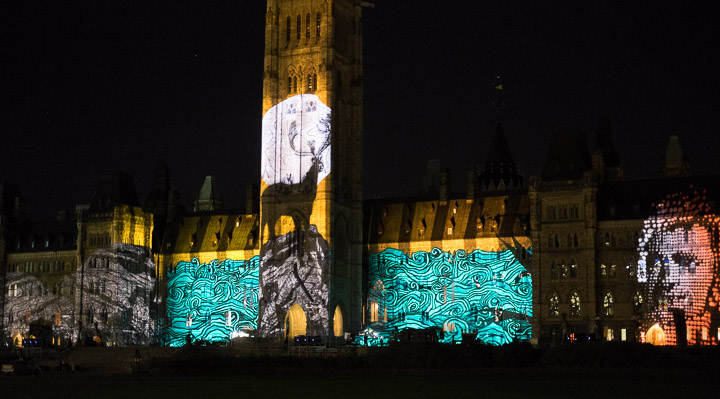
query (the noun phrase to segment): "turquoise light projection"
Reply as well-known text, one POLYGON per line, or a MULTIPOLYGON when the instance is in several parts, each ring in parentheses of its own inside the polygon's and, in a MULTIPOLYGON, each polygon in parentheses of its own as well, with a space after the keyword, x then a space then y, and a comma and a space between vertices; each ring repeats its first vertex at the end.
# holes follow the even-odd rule
POLYGON ((205 264, 194 258, 189 262, 179 262, 177 266, 168 273, 167 298, 167 312, 169 324, 163 335, 166 346, 181 346, 187 343, 202 340, 212 342, 225 341, 257 328, 259 284, 259 257, 255 256, 248 261, 226 260, 219 262, 215 260, 205 264))
POLYGON ((529 339, 531 333, 530 318, 532 314, 532 283, 530 274, 510 250, 499 252, 489 252, 478 250, 468 253, 459 249, 454 255, 435 247, 431 252, 418 252, 408 255, 396 249, 387 249, 380 253, 372 255, 369 260, 370 270, 369 313, 371 324, 364 334, 356 342, 370 345, 379 341, 373 338, 389 337, 406 329, 438 329, 441 342, 459 342, 464 334, 470 334, 486 344, 501 345, 517 340, 529 339))

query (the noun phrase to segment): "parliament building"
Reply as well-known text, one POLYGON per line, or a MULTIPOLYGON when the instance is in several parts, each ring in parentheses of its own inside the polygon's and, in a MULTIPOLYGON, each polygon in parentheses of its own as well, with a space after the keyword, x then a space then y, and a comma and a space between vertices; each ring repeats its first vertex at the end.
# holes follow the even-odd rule
POLYGON ((282 340, 308 335, 333 344, 353 339, 357 345, 383 345, 394 340, 435 337, 439 342, 458 343, 469 340, 496 346, 520 340, 545 345, 591 340, 646 342, 658 345, 717 345, 720 338, 720 177, 694 177, 676 136, 670 137, 660 179, 625 181, 621 157, 614 148, 610 120, 601 119, 594 131, 594 147, 590 150, 580 127, 555 131, 541 175, 525 177, 518 168, 499 122, 484 160, 468 160, 465 189, 452 190, 450 172, 437 161, 429 161, 423 186, 406 197, 362 200, 363 77, 361 13, 368 3, 357 0, 267 0, 263 78, 260 182, 248 188, 245 210, 224 209, 211 175, 206 178, 190 210, 180 206, 165 165, 158 166, 150 193, 140 202, 131 175, 118 173, 100 176, 95 197, 45 223, 27 219, 20 186, 0 180, 0 337, 6 345, 182 345, 197 341, 226 341, 241 337, 261 337, 282 340))

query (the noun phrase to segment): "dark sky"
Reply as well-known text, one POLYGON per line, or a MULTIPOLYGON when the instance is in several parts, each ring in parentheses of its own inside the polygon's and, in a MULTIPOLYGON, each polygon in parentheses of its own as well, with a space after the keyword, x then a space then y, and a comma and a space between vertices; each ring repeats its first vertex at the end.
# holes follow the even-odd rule
MULTIPOLYGON (((677 134, 697 173, 720 173, 720 65, 718 12, 698 2, 646 2, 553 2, 378 0, 364 13, 365 161, 365 197, 411 195, 419 189, 428 159, 438 158, 453 171, 454 190, 463 191, 465 170, 482 162, 494 128, 493 88, 497 74, 503 76, 505 105, 503 124, 516 161, 531 175, 540 174, 553 129, 577 125, 586 129, 590 145, 600 116, 611 118, 616 142, 628 178, 655 177, 670 135, 677 134)), ((20 183, 34 215, 42 218, 91 199, 100 172, 120 169, 134 173, 140 202, 147 196, 155 167, 162 158, 168 161, 171 185, 181 191, 183 203, 191 204, 206 175, 214 175, 227 207, 243 207, 246 185, 259 181, 260 136, 265 0, 184 3, 124 1, 79 5, 22 3, 21 8, 5 7, 0 18, 2 75, 0 126, 0 178, 20 183)))

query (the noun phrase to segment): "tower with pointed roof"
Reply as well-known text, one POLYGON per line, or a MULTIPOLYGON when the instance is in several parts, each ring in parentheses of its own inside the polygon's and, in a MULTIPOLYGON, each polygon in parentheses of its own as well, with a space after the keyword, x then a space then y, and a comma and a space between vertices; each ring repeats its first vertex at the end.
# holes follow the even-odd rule
POLYGON ((260 198, 261 288, 259 327, 260 335, 292 338, 296 335, 342 335, 346 331, 359 331, 361 320, 362 193, 361 174, 362 146, 362 44, 361 11, 364 2, 356 0, 267 0, 264 68, 261 174, 260 198))

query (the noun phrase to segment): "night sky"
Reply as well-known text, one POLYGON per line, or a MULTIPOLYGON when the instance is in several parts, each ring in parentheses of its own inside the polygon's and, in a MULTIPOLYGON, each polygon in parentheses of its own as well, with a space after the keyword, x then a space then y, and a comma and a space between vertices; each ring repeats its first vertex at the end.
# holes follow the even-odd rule
MULTIPOLYGON (((439 158, 452 170, 454 191, 464 192, 465 171, 483 161, 496 123, 493 88, 497 74, 502 76, 505 104, 503 125, 515 159, 529 176, 540 174, 553 130, 580 125, 586 132, 591 146, 599 117, 609 116, 627 178, 656 177, 670 135, 677 134, 696 174, 720 173, 720 64, 718 12, 698 2, 648 2, 644 5, 595 1, 553 2, 378 0, 364 14, 365 157, 364 162, 364 194, 366 198, 412 195, 420 188, 428 159, 439 158)), ((144 1, 123 1, 69 6, 56 1, 41 5, 30 2, 0 12, 0 54, 2 73, 0 128, 0 178, 20 184, 34 217, 49 218, 58 210, 91 201, 97 179, 103 171, 133 171, 140 201, 148 194, 155 167, 163 158, 168 162, 171 186, 180 190, 183 203, 190 206, 206 175, 214 175, 227 207, 244 207, 246 185, 259 182, 260 138, 265 0, 158 4, 144 1)))

